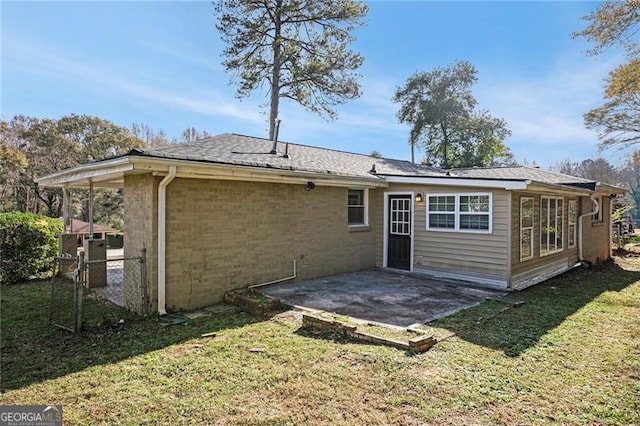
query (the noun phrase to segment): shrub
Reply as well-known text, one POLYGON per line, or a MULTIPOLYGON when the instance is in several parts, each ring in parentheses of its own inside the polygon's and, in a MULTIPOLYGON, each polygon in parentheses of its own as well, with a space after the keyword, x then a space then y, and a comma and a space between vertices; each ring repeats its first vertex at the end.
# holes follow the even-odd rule
POLYGON ((53 258, 57 253, 58 247, 57 236, 63 232, 63 225, 60 221, 45 216, 29 213, 11 212, 9 213, 0 213, 0 283, 16 283, 52 271, 54 265, 53 258))

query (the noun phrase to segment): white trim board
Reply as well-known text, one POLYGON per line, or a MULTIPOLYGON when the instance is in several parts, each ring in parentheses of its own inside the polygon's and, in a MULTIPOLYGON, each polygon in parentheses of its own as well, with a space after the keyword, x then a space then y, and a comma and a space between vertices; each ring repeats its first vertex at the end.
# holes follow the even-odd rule
POLYGON ((457 271, 447 271, 440 269, 419 266, 414 269, 414 274, 427 276, 441 279, 457 281, 456 283, 479 287, 483 287, 502 290, 508 290, 508 278, 503 276, 457 271))
POLYGON ((472 179, 455 177, 445 178, 421 177, 387 176, 382 175, 385 181, 389 183, 419 184, 422 185, 447 186, 457 186, 475 188, 495 188, 509 190, 526 190, 531 181, 526 180, 513 180, 509 181, 505 180, 477 179, 472 179))
POLYGON ((522 290, 526 288, 542 282, 561 274, 580 265, 579 263, 572 263, 568 258, 564 258, 540 266, 528 271, 512 276, 512 280, 511 285, 513 290, 522 290))
POLYGON ((389 195, 410 195, 411 199, 411 229, 410 268, 408 272, 413 272, 414 268, 414 256, 415 234, 415 191, 392 191, 390 192, 384 192, 383 234, 383 257, 382 262, 383 268, 388 268, 388 246, 389 206, 389 195))

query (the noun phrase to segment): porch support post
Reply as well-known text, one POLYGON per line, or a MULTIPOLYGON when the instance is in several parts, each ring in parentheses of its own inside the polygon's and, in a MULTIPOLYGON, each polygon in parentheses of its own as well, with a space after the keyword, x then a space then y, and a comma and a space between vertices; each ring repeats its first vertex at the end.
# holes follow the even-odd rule
POLYGON ((64 230, 64 234, 68 234, 72 232, 72 224, 70 210, 70 206, 71 204, 70 199, 71 195, 69 187, 63 187, 63 216, 64 230))
POLYGON ((70 189, 67 187, 63 187, 63 216, 64 230, 62 234, 58 236, 59 244, 59 271, 64 274, 72 273, 75 269, 76 261, 74 260, 77 255, 77 243, 76 236, 72 232, 72 223, 70 211, 71 200, 70 199, 70 189))
POLYGON ((102 261, 104 262, 91 263, 88 267, 86 273, 86 285, 88 288, 103 287, 107 285, 106 252, 106 242, 101 239, 94 239, 93 207, 94 195, 93 181, 89 178, 89 204, 88 208, 89 220, 89 240, 83 241, 85 261, 89 262, 96 261, 102 261))
POLYGON ((92 179, 89 179, 89 204, 88 208, 89 222, 89 240, 93 240, 93 198, 94 192, 93 187, 93 183, 92 179))

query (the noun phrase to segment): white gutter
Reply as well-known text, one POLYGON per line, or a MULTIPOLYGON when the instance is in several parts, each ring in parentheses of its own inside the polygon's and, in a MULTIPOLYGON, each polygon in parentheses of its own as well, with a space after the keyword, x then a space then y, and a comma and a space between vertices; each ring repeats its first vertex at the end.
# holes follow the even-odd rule
POLYGON ((158 191, 158 279, 158 311, 159 315, 167 315, 165 298, 166 282, 166 188, 176 175, 176 166, 170 166, 168 173, 159 184, 158 191))
POLYGON ((583 262, 583 249, 582 222, 583 218, 596 215, 600 210, 600 206, 596 198, 595 193, 590 196, 591 201, 595 204, 595 208, 592 212, 583 214, 579 216, 578 221, 578 258, 579 262, 583 262))
POLYGON ((343 176, 331 173, 284 169, 238 164, 220 164, 177 159, 170 159, 134 156, 131 160, 135 171, 166 173, 167 162, 181 167, 176 177, 227 180, 304 184, 309 181, 313 181, 318 186, 333 186, 352 187, 356 185, 363 187, 388 187, 382 176, 343 176))
POLYGON ((132 171, 134 167, 127 157, 120 157, 114 159, 106 160, 94 163, 90 163, 78 166, 58 172, 38 177, 34 180, 41 186, 49 186, 53 187, 60 186, 79 186, 84 187, 88 186, 88 179, 92 179, 96 183, 121 176, 124 172, 132 171))
POLYGON ((496 188, 508 190, 525 190, 531 184, 531 180, 508 180, 486 179, 475 179, 455 177, 427 177, 413 176, 409 177, 405 176, 386 176, 381 174, 384 180, 389 183, 420 184, 422 185, 427 184, 447 186, 462 186, 469 187, 492 188, 496 188))

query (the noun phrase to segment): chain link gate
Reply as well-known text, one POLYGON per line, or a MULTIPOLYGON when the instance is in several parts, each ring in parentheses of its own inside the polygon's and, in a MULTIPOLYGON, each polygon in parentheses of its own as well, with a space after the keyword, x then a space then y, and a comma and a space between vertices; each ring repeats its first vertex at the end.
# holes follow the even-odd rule
POLYGON ((79 256, 64 255, 55 258, 54 275, 52 279, 50 311, 49 319, 51 324, 58 327, 69 331, 76 332, 80 331, 82 322, 81 313, 82 300, 83 296, 79 278, 80 270, 79 256))
POLYGON ((124 258, 93 260, 85 260, 83 252, 76 257, 56 257, 59 270, 52 281, 52 290, 50 320, 51 324, 70 331, 79 332, 83 329, 117 324, 126 315, 132 313, 144 316, 148 315, 148 290, 146 268, 146 254, 143 249, 141 256, 124 258))

